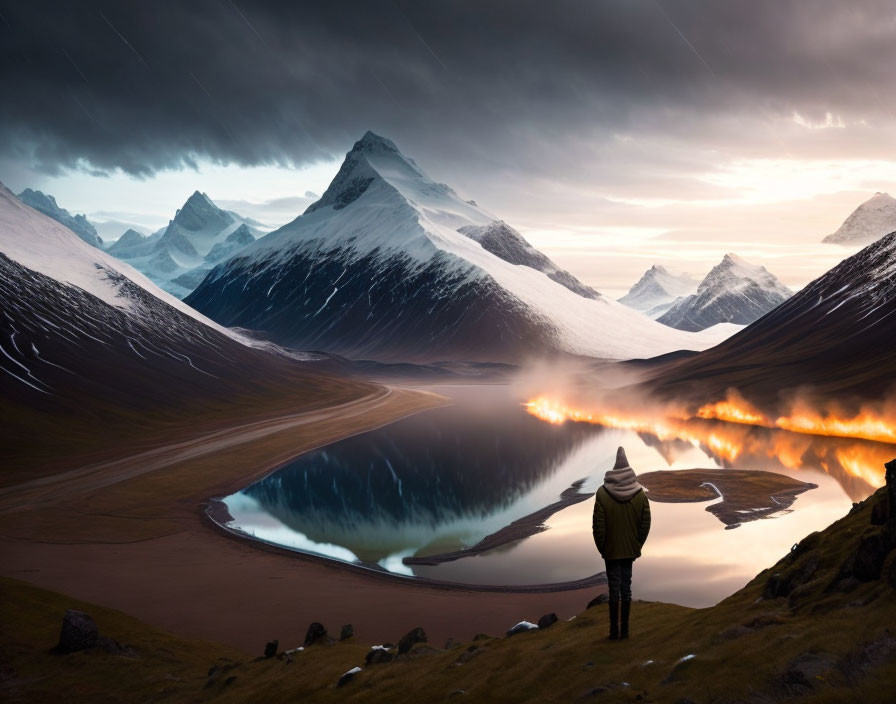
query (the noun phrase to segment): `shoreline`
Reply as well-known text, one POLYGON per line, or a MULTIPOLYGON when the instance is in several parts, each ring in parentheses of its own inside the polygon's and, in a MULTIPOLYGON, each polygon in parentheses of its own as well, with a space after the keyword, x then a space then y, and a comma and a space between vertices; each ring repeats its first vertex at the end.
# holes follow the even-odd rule
MULTIPOLYGON (((225 643, 252 653, 272 638, 300 641, 310 622, 319 620, 332 630, 352 622, 357 637, 374 642, 393 640, 422 623, 432 639, 469 638, 480 632, 501 633, 514 623, 555 611, 563 619, 575 614, 606 587, 601 585, 554 591, 505 592, 472 590, 464 585, 431 586, 414 579, 394 578, 248 541, 211 526, 204 510, 210 496, 227 496, 300 454, 447 402, 431 392, 392 386, 392 393, 377 401, 356 403, 346 413, 319 406, 302 413, 284 413, 272 404, 266 417, 264 398, 253 404, 255 430, 233 443, 233 430, 246 426, 239 413, 223 420, 213 430, 189 439, 186 448, 176 451, 165 445, 114 448, 118 459, 64 470, 66 478, 8 485, 0 500, 0 574, 114 609, 181 636, 225 643)), ((603 568, 595 551, 595 569, 603 568)))
MULTIPOLYGON (((608 584, 604 571, 576 580, 564 582, 528 585, 493 585, 443 581, 424 577, 400 575, 377 567, 347 562, 285 546, 248 534, 241 530, 226 526, 227 519, 232 519, 221 498, 210 498, 201 510, 207 524, 222 535, 249 545, 257 549, 266 550, 295 559, 317 561, 332 567, 362 574, 366 577, 398 584, 411 584, 435 589, 471 592, 490 592, 506 594, 553 593, 594 588, 608 584)), ((519 521, 542 515, 547 509, 553 509, 549 515, 567 506, 589 498, 594 494, 576 494, 576 501, 558 502, 525 517, 519 521)), ((525 535, 518 538, 512 538, 485 549, 449 557, 441 562, 479 554, 484 551, 529 536, 525 535)), ((419 558, 422 562, 409 564, 437 564, 422 561, 432 558, 419 558)), ((515 522, 491 535, 496 535, 517 523, 515 522)), ((469 549, 473 551, 483 541, 469 549)))

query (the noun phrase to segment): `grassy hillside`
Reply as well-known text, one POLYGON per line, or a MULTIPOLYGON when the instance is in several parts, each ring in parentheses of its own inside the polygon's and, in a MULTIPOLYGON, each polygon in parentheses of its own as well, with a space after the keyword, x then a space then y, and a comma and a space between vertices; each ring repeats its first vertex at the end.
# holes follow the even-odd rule
MULTIPOLYGON (((189 641, 158 631, 123 614, 10 580, 0 580, 0 697, 8 701, 181 701, 260 702, 295 701, 434 702, 446 700, 502 702, 579 700, 669 702, 775 702, 793 699, 816 702, 891 702, 896 681, 896 471, 896 464, 888 471, 889 489, 883 488, 824 531, 807 536, 790 553, 720 604, 707 609, 690 609, 669 604, 637 602, 632 607, 632 635, 629 641, 608 642, 606 606, 585 610, 572 620, 510 638, 484 635, 467 644, 422 643, 390 663, 366 666, 364 660, 370 646, 353 640, 314 645, 289 657, 281 651, 301 645, 305 633, 280 634, 280 655, 261 659, 264 642, 252 654, 211 643, 189 641), (86 611, 95 618, 101 635, 118 640, 124 651, 109 646, 65 655, 50 653, 58 638, 62 615, 67 607, 86 611), (364 669, 343 687, 335 687, 341 675, 357 665, 364 669)), ((327 624, 333 634, 342 624, 327 624)))

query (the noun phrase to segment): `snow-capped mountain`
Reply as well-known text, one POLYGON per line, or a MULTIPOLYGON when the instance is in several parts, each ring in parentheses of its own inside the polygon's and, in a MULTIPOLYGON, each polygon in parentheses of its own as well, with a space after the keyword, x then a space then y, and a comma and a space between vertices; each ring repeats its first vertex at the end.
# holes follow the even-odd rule
POLYGON ((59 207, 54 197, 32 189, 27 188, 18 195, 19 199, 26 204, 60 223, 68 228, 84 241, 95 247, 102 247, 103 242, 93 224, 82 214, 71 215, 69 211, 63 208, 59 207))
POLYGON ((885 193, 878 192, 871 198, 860 205, 844 222, 836 232, 824 238, 822 242, 849 245, 864 245, 875 241, 888 234, 896 231, 896 199, 885 193))
POLYGON ((711 270, 699 285, 696 293, 677 300, 657 321, 681 330, 699 331, 721 323, 750 324, 792 296, 792 291, 762 266, 750 264, 736 255, 729 253, 724 256, 722 261, 711 270))
POLYGON ((487 251, 512 264, 522 265, 538 270, 575 293, 588 298, 598 299, 601 295, 592 288, 583 284, 567 271, 561 269, 542 253, 536 249, 515 230, 503 221, 498 220, 484 225, 471 225, 458 228, 459 232, 475 240, 487 251))
POLYGON ((449 186, 434 181, 390 141, 369 132, 353 146, 325 194, 294 221, 251 244, 213 270, 185 301, 219 322, 260 331, 282 345, 381 360, 426 361, 452 359, 513 361, 532 353, 555 351, 606 358, 644 357, 679 349, 702 349, 732 333, 731 326, 696 335, 669 329, 590 289, 560 270, 506 225, 471 201, 462 200, 449 186))
POLYGON ((165 290, 181 298, 191 292, 219 260, 234 253, 260 236, 261 232, 250 225, 256 221, 217 207, 206 194, 195 191, 166 227, 147 237, 130 230, 108 248, 108 252, 132 265, 165 290))
POLYGON ((643 313, 649 317, 656 319, 668 310, 677 299, 691 295, 695 293, 699 284, 699 280, 686 273, 676 274, 671 272, 661 265, 653 265, 639 280, 619 302, 643 313))
POLYGON ((842 405, 851 403, 853 394, 861 398, 880 398, 891 392, 896 374, 896 354, 892 354, 896 331, 896 238, 895 232, 867 246, 803 288, 768 314, 716 347, 671 365, 653 383, 655 390, 677 397, 695 396, 702 404, 709 398, 722 398, 727 388, 734 387, 755 401, 778 401, 785 390, 799 388, 804 392, 836 399, 842 405))
POLYGON ((0 295, 3 301, 3 314, 0 318, 0 396, 8 413, 10 403, 33 407, 51 398, 47 411, 73 406, 81 411, 117 400, 130 410, 185 401, 226 399, 236 393, 246 393, 256 385, 264 389, 304 375, 303 366, 268 343, 257 342, 218 325, 164 291, 128 265, 80 240, 67 228, 24 204, 0 183, 0 295))

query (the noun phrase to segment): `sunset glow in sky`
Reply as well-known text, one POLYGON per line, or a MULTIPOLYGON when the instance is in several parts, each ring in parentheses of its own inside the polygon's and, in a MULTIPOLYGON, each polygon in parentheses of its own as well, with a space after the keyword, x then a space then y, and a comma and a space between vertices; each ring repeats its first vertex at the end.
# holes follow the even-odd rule
POLYGON ((0 149, 0 179, 16 192, 30 186, 52 194, 63 207, 99 221, 114 219, 154 229, 166 223, 191 192, 199 188, 221 205, 276 227, 294 218, 326 187, 352 143, 369 128, 391 139, 428 173, 508 222, 561 265, 602 292, 619 297, 654 263, 702 276, 730 250, 766 268, 797 289, 853 251, 819 242, 876 191, 896 192, 896 104, 891 87, 896 55, 896 7, 890 1, 721 3, 687 0, 534 3, 363 2, 354 7, 279 3, 208 2, 190 9, 152 5, 99 9, 58 4, 56 23, 22 4, 5 10, 4 81, 21 99, 0 105, 0 125, 9 138, 0 149))

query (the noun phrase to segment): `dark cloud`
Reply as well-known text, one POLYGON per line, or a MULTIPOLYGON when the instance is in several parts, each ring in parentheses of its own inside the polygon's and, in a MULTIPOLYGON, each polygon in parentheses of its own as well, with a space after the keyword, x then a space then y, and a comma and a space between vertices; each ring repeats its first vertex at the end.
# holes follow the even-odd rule
MULTIPOLYGON (((896 107, 891 88, 896 55, 896 20, 892 0, 843 1, 761 0, 722 3, 715 0, 463 1, 249 2, 245 0, 199 0, 181 3, 96 1, 0 2, 4 98, 0 103, 0 151, 49 172, 74 167, 97 173, 117 169, 144 176, 161 169, 191 167, 201 158, 221 163, 299 165, 343 153, 367 128, 388 135, 423 163, 477 166, 487 175, 524 169, 534 174, 590 172, 609 168, 620 134, 644 138, 687 141, 699 138, 704 149, 718 149, 737 137, 744 152, 760 154, 769 143, 800 151, 800 140, 776 133, 774 118, 796 112, 815 123, 832 111, 850 123, 893 124, 896 107)), ((850 137, 849 154, 871 153, 873 143, 850 137)), ((701 160, 687 149, 661 157, 683 163, 701 160)), ((624 178, 638 179, 635 167, 624 178)))

